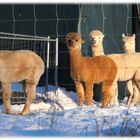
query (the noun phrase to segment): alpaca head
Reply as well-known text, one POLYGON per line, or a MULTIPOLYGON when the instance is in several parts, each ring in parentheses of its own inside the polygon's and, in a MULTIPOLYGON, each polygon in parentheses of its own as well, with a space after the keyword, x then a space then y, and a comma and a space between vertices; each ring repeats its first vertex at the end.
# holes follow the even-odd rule
POLYGON ((134 52, 135 52, 135 34, 134 34, 131 36, 126 35, 125 37, 125 34, 122 34, 122 46, 124 50, 125 53, 134 52))
POLYGON ((80 33, 73 32, 71 32, 67 34, 65 38, 67 46, 69 50, 77 49, 81 49, 81 46, 85 41, 82 40, 79 34, 80 33))
POLYGON ((102 32, 98 30, 94 30, 90 32, 90 38, 92 42, 92 46, 95 47, 101 44, 103 40, 104 36, 102 32))

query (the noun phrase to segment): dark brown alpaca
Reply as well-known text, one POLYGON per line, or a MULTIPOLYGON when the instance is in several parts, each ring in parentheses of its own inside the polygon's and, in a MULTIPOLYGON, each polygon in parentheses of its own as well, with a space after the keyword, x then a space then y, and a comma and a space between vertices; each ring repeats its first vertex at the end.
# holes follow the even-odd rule
POLYGON ((67 46, 69 50, 70 59, 71 73, 72 78, 74 81, 78 95, 79 99, 79 104, 82 105, 85 99, 87 105, 92 105, 93 103, 93 84, 96 83, 103 83, 102 85, 103 99, 102 103, 102 107, 106 107, 109 105, 109 101, 111 97, 110 91, 110 87, 111 87, 115 79, 116 73, 117 73, 117 69, 116 65, 112 59, 106 56, 98 56, 93 58, 91 57, 83 57, 81 51, 81 45, 83 42, 79 34, 77 33, 71 32, 66 35, 66 40, 67 46))

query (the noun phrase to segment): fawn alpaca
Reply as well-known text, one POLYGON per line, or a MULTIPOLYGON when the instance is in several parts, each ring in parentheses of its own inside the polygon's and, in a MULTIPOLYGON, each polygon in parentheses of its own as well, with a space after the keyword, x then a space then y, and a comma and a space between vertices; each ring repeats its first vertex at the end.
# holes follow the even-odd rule
POLYGON ((124 50, 125 53, 135 53, 135 34, 131 35, 133 36, 127 36, 129 35, 125 36, 125 34, 122 34, 122 46, 124 50))
POLYGON ((102 32, 97 30, 94 30, 90 32, 90 38, 92 42, 92 47, 91 45, 93 56, 105 55, 104 52, 102 43, 103 41, 104 36, 102 32))
MULTIPOLYGON (((112 54, 106 55, 109 57, 113 59, 117 66, 118 70, 115 80, 116 80, 111 88, 111 93, 113 93, 112 97, 110 103, 113 104, 118 104, 118 94, 117 81, 127 81, 127 82, 131 80, 133 80, 133 82, 138 88, 139 91, 140 89, 140 61, 139 63, 140 57, 140 53, 130 53, 126 54, 127 53, 123 54, 112 54), (133 63, 136 62, 135 64, 133 63)), ((128 86, 127 87, 128 91, 131 92, 133 91, 129 91, 130 89, 130 85, 128 86)), ((91 46, 92 47, 94 44, 91 45, 91 46)), ((133 99, 135 100, 135 96, 133 99)), ((128 82, 127 84, 129 84, 128 82)), ((131 88, 133 88, 132 86, 131 88)))
POLYGON ((117 69, 116 65, 113 60, 106 56, 98 56, 93 58, 91 57, 83 57, 81 51, 81 45, 83 42, 79 34, 77 33, 71 32, 66 35, 66 41, 69 52, 70 58, 71 76, 74 81, 78 95, 79 99, 79 104, 82 105, 83 105, 84 100, 86 100, 87 105, 92 105, 93 97, 93 84, 102 82, 103 83, 102 88, 103 96, 102 107, 106 107, 109 105, 109 101, 111 97, 110 90, 110 86, 111 88, 113 81, 114 83, 115 76, 116 78, 117 69))
POLYGON ((44 63, 42 59, 38 55, 31 51, 25 50, 21 50, 19 51, 0 51, 0 80, 3 92, 3 101, 5 105, 6 110, 6 114, 7 112, 9 114, 11 110, 10 103, 11 85, 14 82, 25 81, 25 91, 27 96, 25 105, 23 110, 21 114, 24 115, 28 115, 29 111, 30 105, 35 97, 36 87, 41 76, 44 72, 44 63))
MULTIPOLYGON (((130 79, 127 83, 127 89, 129 89, 128 91, 129 95, 127 103, 128 105, 133 106, 136 104, 140 97, 139 95, 139 91, 137 87, 133 81, 131 80, 130 79)), ((135 34, 134 34, 131 36, 127 35, 126 37, 125 34, 122 34, 122 46, 124 50, 125 53, 136 53, 135 50, 135 34)))

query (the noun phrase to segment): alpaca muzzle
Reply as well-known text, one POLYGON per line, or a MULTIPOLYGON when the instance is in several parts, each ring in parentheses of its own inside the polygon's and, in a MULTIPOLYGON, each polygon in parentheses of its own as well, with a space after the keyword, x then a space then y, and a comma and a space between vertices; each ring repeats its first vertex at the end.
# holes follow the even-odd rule
POLYGON ((67 43, 68 46, 72 46, 73 45, 73 41, 72 40, 68 40, 67 43))
MULTIPOLYGON (((92 41, 92 45, 95 45, 97 44, 97 41, 93 39, 92 41)), ((97 46, 93 46, 95 47, 97 46)))
POLYGON ((122 46, 124 51, 125 49, 126 51, 126 46, 125 45, 122 46))

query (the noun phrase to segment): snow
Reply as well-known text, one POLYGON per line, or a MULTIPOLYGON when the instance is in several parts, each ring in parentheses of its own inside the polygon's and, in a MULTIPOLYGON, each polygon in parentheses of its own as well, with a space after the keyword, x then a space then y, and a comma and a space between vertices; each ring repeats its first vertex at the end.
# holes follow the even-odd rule
POLYGON ((12 111, 11 115, 5 114, 4 111, 4 105, 0 105, 0 136, 33 136, 31 137, 40 136, 49 136, 53 137, 62 136, 117 136, 140 136, 140 105, 138 105, 131 107, 126 106, 126 102, 127 98, 120 102, 120 105, 116 106, 112 106, 104 109, 100 107, 101 103, 95 102, 93 106, 85 106, 87 105, 79 106, 77 105, 78 101, 76 92, 68 91, 64 88, 59 88, 55 93, 53 85, 49 87, 48 97, 46 102, 34 103, 31 105, 31 113, 27 116, 17 115, 22 111, 24 104, 18 105, 12 105, 12 111))

